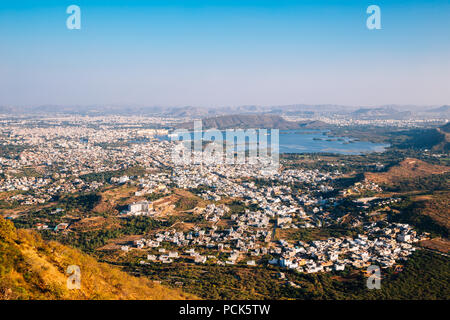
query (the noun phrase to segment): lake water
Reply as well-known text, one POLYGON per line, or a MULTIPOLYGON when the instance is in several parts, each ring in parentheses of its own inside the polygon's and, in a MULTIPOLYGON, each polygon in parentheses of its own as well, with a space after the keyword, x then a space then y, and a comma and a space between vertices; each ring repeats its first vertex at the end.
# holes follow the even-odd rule
MULTIPOLYGON (((279 149, 280 153, 332 153, 349 155, 354 154, 361 154, 375 152, 383 152, 389 145, 387 144, 375 143, 357 140, 346 137, 328 137, 325 131, 315 130, 280 130, 279 135, 279 149)), ((269 129, 268 140, 270 146, 271 137, 269 129)), ((191 133, 191 140, 195 139, 194 138, 191 133)), ((171 140, 177 140, 176 138, 172 137, 171 140)), ((238 149, 243 149, 238 146, 238 149)), ((166 135, 165 139, 168 139, 166 135)))
POLYGON ((329 137, 322 131, 317 131, 307 130, 303 131, 299 130, 291 130, 287 131, 280 131, 279 140, 279 145, 280 153, 316 153, 320 152, 325 153, 350 154, 360 154, 374 152, 383 152, 389 145, 387 144, 375 143, 364 141, 359 141, 346 137, 329 137))

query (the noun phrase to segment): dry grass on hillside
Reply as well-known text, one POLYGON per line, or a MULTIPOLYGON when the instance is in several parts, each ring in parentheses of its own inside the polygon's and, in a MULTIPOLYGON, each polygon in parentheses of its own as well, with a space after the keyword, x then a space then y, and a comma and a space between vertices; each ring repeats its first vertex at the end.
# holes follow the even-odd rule
POLYGON ((449 253, 450 251, 450 240, 441 238, 433 238, 435 239, 425 240, 420 242, 420 244, 424 247, 434 250, 440 251, 444 253, 449 253))
POLYGON ((45 242, 36 233, 24 230, 16 230, 10 222, 0 218, 0 299, 53 299, 57 300, 88 299, 102 300, 117 299, 144 299, 155 300, 196 298, 194 296, 184 293, 179 289, 173 289, 162 286, 146 278, 137 278, 107 264, 98 262, 93 258, 75 249, 60 244, 56 242, 45 242), (66 271, 69 265, 76 265, 80 267, 81 273, 81 288, 77 290, 68 290, 67 285, 67 278, 66 271))
POLYGON ((424 177, 429 176, 435 174, 441 174, 450 171, 450 167, 443 166, 430 164, 420 160, 412 158, 407 158, 398 165, 391 168, 386 172, 378 173, 372 173, 370 172, 365 174, 366 178, 370 181, 379 184, 389 184, 393 183, 413 177, 424 177))
POLYGON ((111 229, 115 229, 120 228, 120 220, 117 218, 107 217, 109 218, 97 217, 88 217, 90 218, 85 218, 78 221, 74 223, 69 228, 78 232, 89 231, 111 229))
POLYGON ((450 190, 445 192, 437 192, 432 195, 430 195, 426 198, 420 196, 412 198, 415 201, 420 201, 423 205, 423 209, 422 207, 419 214, 427 215, 435 221, 440 225, 445 227, 450 231, 450 190))

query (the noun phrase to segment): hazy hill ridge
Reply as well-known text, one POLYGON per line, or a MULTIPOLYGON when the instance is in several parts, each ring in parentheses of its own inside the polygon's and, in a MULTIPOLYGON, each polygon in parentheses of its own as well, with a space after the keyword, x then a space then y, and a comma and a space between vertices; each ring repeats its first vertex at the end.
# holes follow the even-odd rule
MULTIPOLYGON (((222 130, 229 129, 246 129, 251 128, 278 129, 283 130, 307 128, 322 128, 327 126, 324 122, 318 121, 295 122, 286 120, 282 117, 278 115, 266 114, 240 114, 238 115, 228 115, 202 119, 202 125, 203 129, 207 129, 214 128, 222 130)), ((177 128, 193 129, 194 121, 178 124, 177 128)))
POLYGON ((8 106, 0 105, 0 114, 9 115, 23 115, 27 116, 34 115, 81 115, 98 116, 111 115, 134 116, 155 116, 191 119, 196 118, 205 118, 230 115, 257 115, 268 114, 282 116, 295 116, 307 119, 317 118, 321 116, 328 117, 332 116, 345 117, 350 117, 354 119, 398 119, 448 118, 450 114, 450 105, 433 106, 395 105, 371 106, 350 106, 326 104, 322 105, 315 105, 295 104, 293 105, 274 105, 270 106, 254 105, 210 107, 206 106, 164 106, 124 105, 52 105, 30 106, 8 106))

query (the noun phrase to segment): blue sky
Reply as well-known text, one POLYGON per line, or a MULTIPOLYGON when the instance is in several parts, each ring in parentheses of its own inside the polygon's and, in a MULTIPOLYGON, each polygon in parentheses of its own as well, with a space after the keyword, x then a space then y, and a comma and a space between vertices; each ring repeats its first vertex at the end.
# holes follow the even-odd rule
POLYGON ((184 105, 215 106, 254 104, 265 105, 279 105, 296 103, 366 105, 395 104, 437 105, 450 103, 450 1, 328 1, 316 0, 306 1, 282 0, 202 1, 198 0, 156 1, 6 1, 0 0, 0 105, 27 105, 58 104, 75 105, 110 104, 159 105, 163 106, 184 105), (66 7, 76 3, 81 9, 81 30, 67 30, 66 25, 66 7), (366 8, 373 3, 381 8, 381 30, 367 30, 366 25, 366 8))

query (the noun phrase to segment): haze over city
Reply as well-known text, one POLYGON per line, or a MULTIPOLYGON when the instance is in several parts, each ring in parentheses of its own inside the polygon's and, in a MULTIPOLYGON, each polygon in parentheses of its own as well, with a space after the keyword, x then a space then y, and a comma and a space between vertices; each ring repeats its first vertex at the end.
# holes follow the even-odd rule
POLYGON ((381 30, 369 30, 366 26, 368 1, 196 1, 111 1, 106 7, 103 1, 76 1, 81 10, 81 30, 66 29, 67 9, 69 1, 44 1, 0 2, 0 105, 118 105, 177 106, 186 105, 203 106, 311 104, 330 104, 375 106, 386 104, 442 105, 450 102, 450 42, 448 38, 450 4, 446 1, 377 1, 381 11, 381 30))

